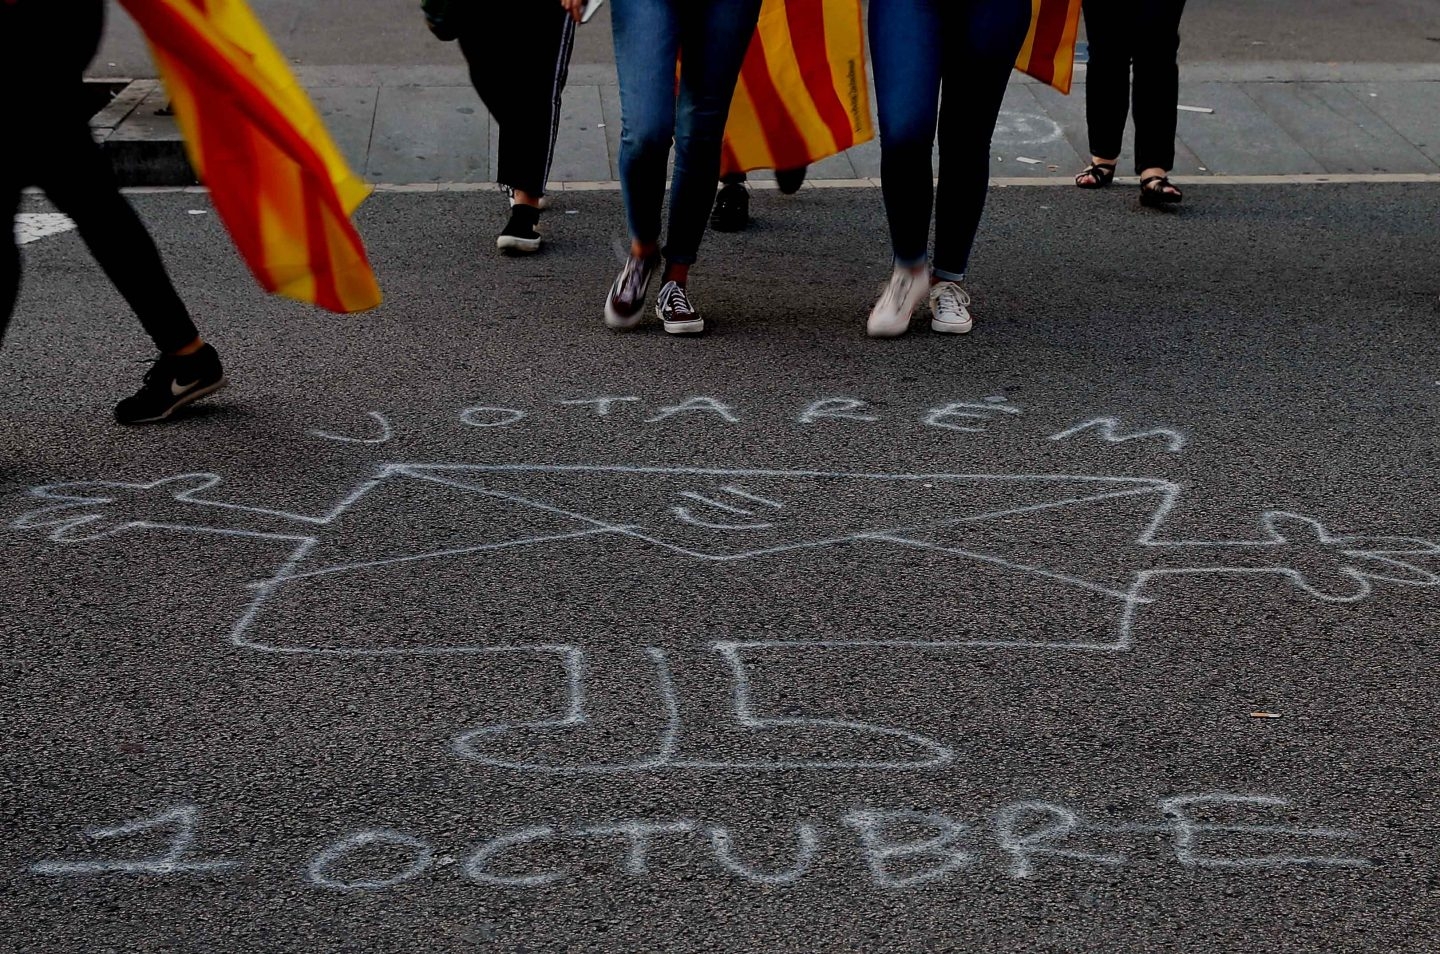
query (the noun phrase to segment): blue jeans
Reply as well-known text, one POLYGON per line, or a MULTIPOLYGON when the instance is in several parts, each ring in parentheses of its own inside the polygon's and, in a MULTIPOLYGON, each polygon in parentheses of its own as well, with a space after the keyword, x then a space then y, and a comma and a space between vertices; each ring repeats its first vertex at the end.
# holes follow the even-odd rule
POLYGON ((896 263, 911 267, 925 263, 932 207, 935 213, 934 273, 940 278, 963 279, 985 202, 989 178, 990 144, 1012 67, 1025 40, 1031 16, 1031 0, 871 0, 869 11, 869 29, 880 125, 882 190, 896 263), (940 157, 939 192, 933 187, 932 149, 938 132, 940 157))
POLYGON ((630 237, 646 244, 659 242, 668 157, 673 139, 675 156, 665 257, 674 264, 692 264, 696 258, 714 199, 719 173, 724 129, 741 67, 757 22, 761 0, 611 0, 612 24, 621 103, 622 125, 619 165, 630 237), (681 61, 678 97, 676 79, 677 56, 681 61))

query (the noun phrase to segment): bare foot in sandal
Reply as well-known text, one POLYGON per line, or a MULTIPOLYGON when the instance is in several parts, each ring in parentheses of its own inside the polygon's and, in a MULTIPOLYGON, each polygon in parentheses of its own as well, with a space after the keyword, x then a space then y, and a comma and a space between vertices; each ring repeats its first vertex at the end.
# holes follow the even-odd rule
POLYGON ((1168 179, 1168 171, 1160 168, 1149 168, 1143 171, 1140 181, 1140 199, 1142 204, 1151 207, 1182 202, 1183 192, 1168 179))
POLYGON ((1075 176, 1075 183, 1078 188, 1093 189, 1103 188, 1110 185, 1116 173, 1118 160, 1103 160, 1092 156, 1092 163, 1075 176))

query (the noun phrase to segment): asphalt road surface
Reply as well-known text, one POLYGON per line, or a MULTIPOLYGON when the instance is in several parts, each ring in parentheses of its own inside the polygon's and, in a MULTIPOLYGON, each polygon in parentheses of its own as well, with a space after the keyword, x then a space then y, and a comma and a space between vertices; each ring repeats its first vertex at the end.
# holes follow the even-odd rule
POLYGON ((598 318, 622 222, 615 193, 559 194, 543 257, 501 261, 489 246, 503 211, 494 193, 378 194, 359 215, 389 301, 374 314, 335 318, 259 294, 200 194, 137 196, 189 301, 229 364, 232 387, 174 426, 128 431, 107 422, 110 404, 138 380, 146 343, 71 231, 29 243, 21 310, 0 361, 0 564, 4 747, 0 787, 0 945, 16 951, 444 951, 681 950, 1430 951, 1437 933, 1436 623, 1440 592, 1436 429, 1440 408, 1434 185, 1193 187, 1176 214, 1141 211, 1131 190, 996 189, 971 274, 979 323, 970 336, 866 340, 861 321, 888 267, 878 191, 759 192, 750 234, 710 237, 692 285, 714 329, 699 339, 606 332, 598 318))

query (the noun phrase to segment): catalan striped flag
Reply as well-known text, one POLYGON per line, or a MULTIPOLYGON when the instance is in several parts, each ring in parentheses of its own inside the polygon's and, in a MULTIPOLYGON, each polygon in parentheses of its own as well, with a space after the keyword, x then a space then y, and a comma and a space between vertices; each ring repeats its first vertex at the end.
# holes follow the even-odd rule
POLYGON ((351 171, 334 145, 314 107, 244 0, 119 0, 146 34, 171 100, 192 163, 247 265, 265 290, 336 312, 355 312, 378 306, 382 297, 360 237, 349 218, 371 189, 351 171))
POLYGON ((873 137, 859 0, 764 0, 731 106, 726 132, 722 166, 724 172, 801 168, 873 137))
MULTIPOLYGON (((722 172, 800 168, 872 138, 860 0, 764 0, 733 100, 726 128, 722 172)), ((1070 91, 1082 0, 1032 0, 1032 22, 1015 67, 1066 94, 1070 91)))
POLYGON ((1076 42, 1081 12, 1081 0, 1032 0, 1032 19, 1029 32, 1016 63, 1016 68, 1068 95, 1072 83, 1076 42))

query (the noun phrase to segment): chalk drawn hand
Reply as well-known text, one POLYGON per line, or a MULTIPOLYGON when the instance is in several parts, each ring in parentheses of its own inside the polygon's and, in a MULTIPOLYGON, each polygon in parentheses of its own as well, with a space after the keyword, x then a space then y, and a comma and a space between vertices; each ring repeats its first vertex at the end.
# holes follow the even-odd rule
POLYGON ((1412 586, 1440 586, 1440 575, 1417 564, 1414 560, 1440 557, 1440 543, 1417 538, 1389 537, 1334 536, 1317 520, 1290 513, 1271 511, 1262 516, 1262 524, 1280 547, 1285 559, 1285 571, 1297 586, 1318 599, 1338 602, 1359 600, 1368 596, 1378 582, 1412 586))
POLYGON ((60 542, 91 541, 133 529, 167 525, 174 516, 174 503, 187 501, 190 495, 214 486, 222 479, 216 474, 197 473, 168 477, 149 483, 95 481, 60 483, 34 488, 31 495, 51 503, 46 507, 23 514, 11 524, 14 529, 46 529, 50 539, 60 542))

